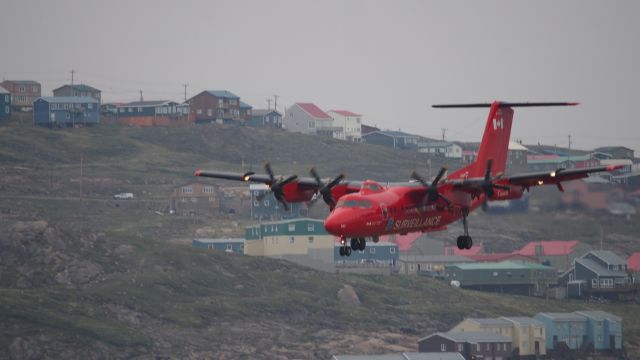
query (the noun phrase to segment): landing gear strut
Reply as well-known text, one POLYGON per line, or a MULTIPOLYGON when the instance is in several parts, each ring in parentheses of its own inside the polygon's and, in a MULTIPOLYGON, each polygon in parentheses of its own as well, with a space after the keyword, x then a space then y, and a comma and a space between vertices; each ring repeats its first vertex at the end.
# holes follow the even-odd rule
POLYGON ((457 239, 457 247, 462 250, 463 249, 469 249, 473 246, 472 238, 469 236, 468 229, 467 217, 469 213, 469 209, 463 209, 462 213, 463 217, 463 219, 464 235, 459 236, 457 239))

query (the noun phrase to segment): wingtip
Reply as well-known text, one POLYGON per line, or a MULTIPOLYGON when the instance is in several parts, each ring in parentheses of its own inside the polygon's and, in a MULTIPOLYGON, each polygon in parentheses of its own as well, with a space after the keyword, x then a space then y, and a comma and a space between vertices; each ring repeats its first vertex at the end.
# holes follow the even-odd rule
POLYGON ((201 169, 197 169, 194 173, 194 176, 201 176, 202 171, 201 169))

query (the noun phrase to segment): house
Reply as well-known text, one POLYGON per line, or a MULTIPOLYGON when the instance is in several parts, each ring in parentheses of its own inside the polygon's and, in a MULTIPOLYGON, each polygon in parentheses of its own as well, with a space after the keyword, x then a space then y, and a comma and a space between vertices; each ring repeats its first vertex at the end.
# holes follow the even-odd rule
POLYGON ((451 158, 462 159, 462 150, 461 146, 453 142, 443 141, 428 141, 426 142, 419 142, 417 146, 420 152, 442 156, 447 158, 451 158))
POLYGON ((170 209, 179 214, 185 215, 202 214, 214 215, 218 213, 220 208, 220 203, 219 190, 218 186, 210 184, 198 182, 190 182, 174 187, 171 202, 170 209))
MULTIPOLYGON (((529 149, 518 142, 510 141, 508 145, 508 155, 506 168, 510 174, 520 173, 528 171, 527 160, 529 149)), ((461 157, 463 164, 468 164, 474 162, 477 158, 480 143, 474 142, 467 143, 457 142, 456 143, 461 149, 461 157)))
POLYGON ((578 311, 571 313, 539 313, 533 317, 545 324, 546 336, 547 350, 559 350, 568 348, 570 350, 585 350, 614 353, 619 353, 622 348, 622 319, 619 317, 604 311, 594 310, 596 311, 578 311))
POLYGON ((239 109, 240 113, 240 117, 245 125, 247 121, 251 120, 252 116, 252 106, 244 102, 240 101, 239 109))
POLYGON ((194 238, 192 241, 192 245, 194 248, 205 249, 213 249, 230 253, 240 254, 244 254, 244 246, 245 240, 242 238, 217 239, 203 238, 194 238))
POLYGON ((367 134, 375 131, 379 131, 382 130, 374 126, 370 126, 365 124, 361 124, 361 135, 367 134))
POLYGON ((0 86, 0 120, 4 120, 10 117, 11 115, 11 95, 9 91, 0 86))
POLYGON ((462 256, 477 255, 485 252, 484 251, 483 244, 481 243, 471 247, 470 249, 460 249, 456 246, 444 246, 444 255, 449 256, 453 255, 462 256))
POLYGON ((364 263, 375 264, 390 266, 394 266, 397 264, 399 257, 399 253, 397 245, 395 243, 379 241, 377 243, 370 241, 368 241, 364 250, 354 250, 350 257, 340 256, 339 250, 342 245, 338 243, 335 243, 334 250, 334 261, 347 265, 360 264, 364 263))
POLYGON ((627 270, 629 271, 636 272, 640 272, 640 252, 634 252, 628 257, 627 262, 627 270))
POLYGON ((623 146, 608 146, 604 147, 595 148, 594 153, 604 154, 611 159, 625 159, 634 160, 635 156, 634 154, 634 150, 623 146))
POLYGON ((333 236, 326 232, 323 220, 304 218, 294 219, 259 223, 245 228, 245 254, 255 256, 266 256, 288 260, 306 266, 325 271, 334 271, 334 246, 335 240, 333 236))
POLYGON ((29 80, 4 80, 0 85, 5 89, 11 93, 11 104, 15 110, 16 109, 23 111, 31 111, 35 100, 41 97, 41 85, 37 82, 29 80))
POLYGON ((72 97, 91 97, 95 99, 101 104, 101 91, 93 87, 87 85, 81 84, 76 84, 74 85, 64 85, 60 87, 53 90, 53 96, 57 97, 61 96, 72 97))
POLYGON ((545 328, 543 323, 530 317, 502 317, 498 318, 468 318, 464 320, 451 329, 452 332, 491 332, 505 336, 511 340, 511 344, 514 354, 518 354, 520 359, 535 359, 542 355, 546 354, 545 328))
POLYGON ((436 333, 420 339, 418 342, 418 352, 457 352, 463 355, 465 360, 480 359, 507 359, 511 354, 511 339, 505 336, 492 332, 481 332, 471 331, 467 332, 453 331, 443 333, 436 333))
POLYGON ((619 317, 604 311, 593 310, 591 311, 578 311, 575 313, 584 316, 587 320, 587 335, 586 340, 592 344, 595 351, 602 351, 615 352, 622 349, 622 319, 619 317))
POLYGON ((250 212, 251 196, 249 188, 244 184, 240 186, 225 186, 219 188, 219 201, 220 205, 219 210, 219 214, 235 214, 243 216, 249 216, 250 212))
POLYGON ((208 90, 202 92, 186 101, 189 105, 192 118, 198 123, 206 123, 233 124, 239 124, 244 123, 245 119, 241 117, 240 110, 240 97, 226 90, 208 90))
POLYGON ((286 109, 283 123, 286 130, 290 132, 297 132, 305 134, 328 136, 338 138, 344 135, 344 129, 339 127, 334 127, 333 122, 333 118, 313 103, 297 103, 286 109))
POLYGON ((571 241, 542 241, 530 242, 519 250, 514 251, 513 253, 537 258, 541 264, 545 264, 563 272, 567 270, 575 259, 583 255, 590 250, 589 246, 576 240, 571 241))
POLYGON ((189 108, 188 104, 180 104, 176 102, 167 100, 154 100, 152 101, 138 101, 122 104, 115 106, 115 110, 118 123, 122 124, 138 126, 160 126, 183 125, 190 123, 189 114, 189 108))
POLYGON ((266 184, 250 184, 249 187, 251 197, 250 214, 253 219, 272 220, 297 218, 307 216, 308 211, 305 205, 300 202, 288 203, 288 210, 285 210, 281 203, 276 200, 275 197, 266 184))
POLYGON ((444 276, 449 281, 458 281, 462 288, 466 288, 479 290, 510 293, 534 296, 540 296, 545 295, 547 289, 550 285, 554 285, 557 281, 555 269, 547 266, 532 263, 513 261, 504 261, 497 263, 462 263, 445 265, 444 276))
POLYGON ((362 138, 367 143, 380 145, 400 149, 416 149, 418 145, 419 136, 410 134, 400 131, 375 131, 363 135, 362 138))
POLYGON ((423 273, 436 274, 440 276, 444 276, 444 269, 446 265, 461 263, 474 262, 467 257, 454 255, 450 256, 440 255, 423 255, 401 254, 398 261, 400 274, 409 275, 415 275, 423 273))
POLYGON ((527 166, 529 171, 554 171, 560 169, 578 169, 603 165, 602 160, 592 157, 590 154, 582 155, 560 156, 555 154, 547 155, 527 155, 527 166))
POLYGON ((268 109, 254 109, 253 108, 251 118, 245 123, 250 126, 261 127, 265 127, 282 128, 282 114, 276 110, 268 109))
POLYGON ((579 258, 575 259, 572 267, 560 276, 560 284, 567 286, 567 292, 570 297, 582 297, 589 296, 611 298, 615 299, 628 297, 638 292, 638 284, 634 284, 634 279, 627 271, 627 262, 611 251, 605 250, 593 250, 579 258))
POLYGON ((540 261, 536 257, 523 255, 519 254, 509 253, 480 253, 474 254, 465 255, 465 257, 476 262, 498 262, 510 260, 514 261, 518 261, 534 263, 539 263, 540 261))
POLYGON ((326 113, 333 118, 333 127, 339 127, 345 130, 343 132, 343 136, 341 139, 353 142, 361 142, 362 138, 362 125, 361 123, 362 115, 354 113, 350 111, 346 110, 331 110, 326 113))
POLYGON ((94 125, 99 123, 100 115, 100 110, 98 101, 90 97, 43 97, 36 99, 33 103, 33 116, 34 124, 38 125, 57 126, 94 125))
POLYGON ((406 352, 399 354, 369 355, 333 355, 331 360, 462 360, 466 359, 459 353, 455 352, 441 352, 425 353, 406 352))

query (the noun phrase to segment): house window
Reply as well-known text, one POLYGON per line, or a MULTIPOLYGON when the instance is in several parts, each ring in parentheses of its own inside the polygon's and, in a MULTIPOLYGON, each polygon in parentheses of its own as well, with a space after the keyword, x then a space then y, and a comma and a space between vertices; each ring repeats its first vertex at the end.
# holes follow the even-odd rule
POLYGON ((390 253, 392 254, 396 253, 396 249, 395 247, 391 247, 389 250, 390 253))
POLYGON ((254 200, 254 207, 258 207, 259 205, 259 201, 258 200, 254 200))
POLYGON ((142 107, 138 107, 137 111, 140 113, 142 112, 142 107))
POLYGON ((441 344, 441 350, 442 352, 446 352, 447 351, 446 348, 447 348, 446 343, 442 343, 444 344, 441 344))
POLYGON ((227 244, 226 247, 227 250, 233 250, 232 244, 227 244))
POLYGON ((119 111, 120 113, 124 113, 125 111, 125 109, 124 108, 120 108, 119 111))
POLYGON ((211 109, 207 109, 207 116, 213 116, 213 110, 211 109))
POLYGON ((265 207, 269 207, 269 200, 264 200, 264 205, 265 207))
POLYGON ((481 344, 478 343, 477 346, 477 351, 480 352, 481 350, 481 344))
POLYGON ((5 106, 5 113, 8 114, 10 113, 10 109, 9 106, 5 106))
POLYGON ((592 284, 591 284, 593 288, 597 288, 598 286, 598 280, 597 278, 593 278, 592 280, 592 284))
POLYGON ((314 231, 314 224, 311 223, 307 225, 307 231, 312 232, 314 231))
POLYGON ((288 227, 288 231, 291 232, 295 231, 295 224, 291 223, 293 224, 289 224, 288 227))
POLYGON ((204 186, 203 191, 205 193, 214 193, 214 189, 215 190, 213 186, 204 186))
POLYGON ((295 240, 296 239, 292 236, 290 237, 289 238, 289 244, 294 244, 295 240))
POLYGON ((202 109, 197 109, 196 111, 197 115, 202 115, 202 109))
POLYGON ((463 344, 457 344, 457 351, 459 352, 463 352, 463 344))
POLYGON ((309 244, 313 244, 314 242, 314 238, 315 237, 312 236, 308 237, 308 240, 309 244))
POLYGON ((376 253, 376 249, 374 247, 370 247, 369 252, 370 254, 374 254, 376 253))
POLYGON ((93 108, 93 104, 92 103, 88 103, 87 105, 88 109, 92 109, 93 108))
POLYGON ((193 191, 192 187, 188 186, 186 187, 182 187, 181 190, 182 193, 192 193, 193 191))
POLYGON ((133 110, 130 106, 128 109, 128 113, 132 113, 133 111, 133 110))
POLYGON ((18 90, 20 92, 25 92, 26 90, 24 86, 20 86, 18 90))

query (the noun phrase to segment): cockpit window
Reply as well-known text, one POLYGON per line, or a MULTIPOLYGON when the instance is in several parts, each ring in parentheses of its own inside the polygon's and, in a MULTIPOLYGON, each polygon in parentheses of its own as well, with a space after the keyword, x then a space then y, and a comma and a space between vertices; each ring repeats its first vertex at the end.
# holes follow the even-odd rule
POLYGON ((359 201, 358 205, 363 208, 371 208, 372 206, 371 202, 367 200, 361 200, 363 201, 359 201))
POLYGON ((381 190, 381 187, 377 184, 375 184, 371 183, 373 184, 368 184, 366 185, 368 189, 369 190, 377 192, 377 191, 381 190))
POLYGON ((372 203, 368 200, 341 200, 337 202, 336 208, 344 207, 347 208, 353 208, 357 207, 364 208, 370 208, 372 207, 372 203))

